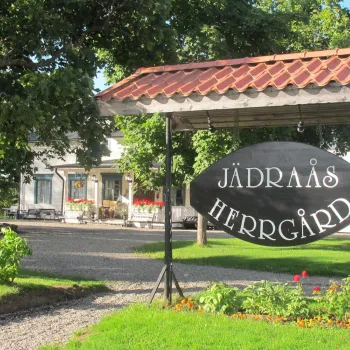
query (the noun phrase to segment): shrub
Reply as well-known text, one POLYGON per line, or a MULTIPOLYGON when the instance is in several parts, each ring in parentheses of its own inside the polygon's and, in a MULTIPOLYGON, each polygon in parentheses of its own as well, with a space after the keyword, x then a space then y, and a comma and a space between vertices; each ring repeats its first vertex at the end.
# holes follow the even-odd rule
POLYGON ((318 303, 316 310, 319 316, 330 319, 334 317, 337 320, 341 320, 345 321, 350 319, 350 277, 343 279, 342 283, 337 282, 333 281, 327 291, 322 295, 321 291, 315 287, 314 290, 314 294, 316 294, 318 303))
POLYGON ((247 298, 244 300, 242 305, 246 312, 252 314, 258 314, 274 316, 291 317, 301 316, 302 317, 307 317, 309 313, 309 309, 307 305, 301 285, 294 287, 287 283, 283 284, 277 283, 277 284, 267 281, 259 281, 245 288, 243 292, 247 298))
POLYGON ((213 283, 212 286, 202 293, 199 299, 199 303, 202 307, 204 311, 214 313, 230 313, 234 312, 238 310, 238 306, 235 304, 237 295, 237 288, 232 288, 223 283, 213 283))
POLYGON ((8 227, 3 229, 2 227, 1 232, 4 236, 0 241, 0 282, 4 283, 13 282, 14 278, 18 275, 20 263, 20 259, 24 257, 33 254, 31 250, 26 239, 23 239, 17 235, 17 233, 8 227))

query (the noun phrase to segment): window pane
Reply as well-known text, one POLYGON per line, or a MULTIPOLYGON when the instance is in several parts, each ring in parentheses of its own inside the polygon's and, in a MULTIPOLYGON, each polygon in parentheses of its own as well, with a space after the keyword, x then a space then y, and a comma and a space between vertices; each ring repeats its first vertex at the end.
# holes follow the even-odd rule
POLYGON ((51 181, 49 180, 37 180, 37 203, 43 203, 50 204, 50 195, 51 181))
POLYGON ((120 194, 120 184, 119 180, 105 180, 104 183, 104 199, 107 200, 111 200, 116 201, 118 198, 120 194))

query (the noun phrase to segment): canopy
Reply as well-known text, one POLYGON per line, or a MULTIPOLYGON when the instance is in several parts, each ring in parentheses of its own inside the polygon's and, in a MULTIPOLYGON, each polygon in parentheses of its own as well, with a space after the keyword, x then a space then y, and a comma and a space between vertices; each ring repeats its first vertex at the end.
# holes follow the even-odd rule
POLYGON ((267 56, 157 67, 141 68, 132 75, 95 96, 102 115, 130 115, 160 112, 171 112, 174 131, 207 129, 209 120, 215 128, 250 127, 266 127, 296 125, 301 118, 305 124, 344 124, 350 121, 350 48, 267 56))

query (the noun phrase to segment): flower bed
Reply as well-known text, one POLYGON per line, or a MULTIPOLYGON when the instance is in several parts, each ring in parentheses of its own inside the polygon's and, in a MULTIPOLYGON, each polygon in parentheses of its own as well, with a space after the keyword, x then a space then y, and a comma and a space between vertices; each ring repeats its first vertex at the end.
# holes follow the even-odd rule
POLYGON ((155 213, 159 210, 161 210, 164 206, 164 202, 158 201, 160 202, 155 202, 148 200, 142 199, 140 200, 135 200, 133 203, 134 208, 134 212, 138 212, 142 213, 143 212, 148 213, 146 212, 153 213, 151 212, 155 213))
POLYGON ((89 211, 93 210, 94 206, 94 202, 93 200, 85 199, 80 199, 68 198, 68 199, 65 203, 65 209, 68 211, 89 211))
POLYGON ((245 288, 242 293, 238 293, 238 289, 230 287, 223 283, 213 283, 210 287, 193 298, 183 299, 173 307, 173 311, 189 311, 215 313, 227 315, 235 319, 243 319, 262 320, 270 322, 295 322, 301 328, 311 328, 315 326, 324 327, 334 326, 350 329, 350 277, 343 279, 342 283, 331 281, 329 288, 323 291, 319 286, 314 286, 312 298, 305 296, 301 280, 307 277, 307 272, 303 271, 301 275, 293 276, 294 285, 287 283, 274 283, 267 281, 257 282, 245 288))

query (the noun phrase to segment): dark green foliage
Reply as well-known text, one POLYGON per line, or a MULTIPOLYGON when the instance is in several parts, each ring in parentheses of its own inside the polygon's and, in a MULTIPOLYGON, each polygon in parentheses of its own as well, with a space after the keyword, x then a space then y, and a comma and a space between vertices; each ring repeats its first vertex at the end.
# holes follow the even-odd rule
POLYGON ((0 283, 12 282, 19 273, 20 259, 24 257, 33 254, 31 250, 26 239, 23 239, 17 235, 17 233, 10 228, 2 228, 0 233, 4 236, 0 239, 0 283))
POLYGON ((7 183, 1 183, 0 181, 0 208, 8 208, 13 205, 15 205, 18 201, 18 193, 17 186, 11 185, 7 183))
POLYGON ((126 67, 162 62, 169 59, 167 52, 174 52, 165 43, 173 40, 166 21, 171 1, 137 0, 2 0, 0 4, 0 176, 4 175, 14 181, 20 172, 24 173, 28 181, 35 171, 32 162, 39 156, 49 163, 51 157, 63 157, 68 152, 76 152, 79 161, 88 169, 100 163, 101 156, 108 153, 104 140, 114 128, 109 118, 100 118, 93 99, 93 79, 97 69, 105 66, 103 51, 109 50, 116 64, 126 67), (79 144, 70 144, 66 133, 77 132, 81 140, 79 144), (28 140, 33 133, 38 137, 38 145, 43 147, 34 149, 29 145, 28 140))
POLYGON ((245 288, 244 291, 245 299, 242 304, 247 313, 254 314, 260 314, 274 316, 290 317, 294 318, 298 317, 308 317, 309 313, 303 290, 300 285, 292 286, 288 283, 275 283, 268 281, 259 281, 245 288))

